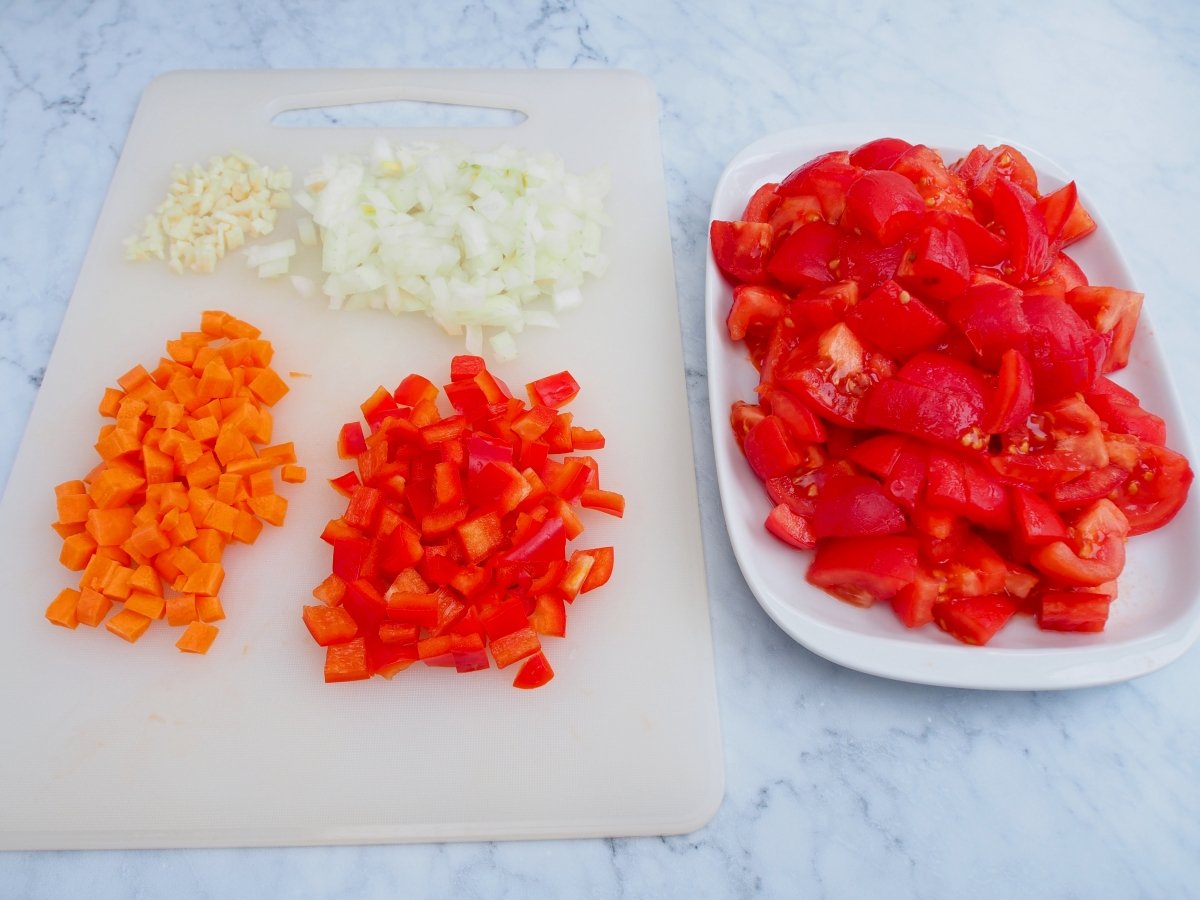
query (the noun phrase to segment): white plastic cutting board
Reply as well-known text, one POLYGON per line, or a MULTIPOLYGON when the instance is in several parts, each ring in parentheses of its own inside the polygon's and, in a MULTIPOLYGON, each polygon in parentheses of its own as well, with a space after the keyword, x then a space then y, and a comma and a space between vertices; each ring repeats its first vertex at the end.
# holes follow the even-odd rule
MULTIPOLYGON (((694 831, 715 814, 724 790, 707 598, 654 87, 638 74, 606 71, 310 71, 175 72, 151 83, 139 106, 0 507, 0 567, 8 587, 0 663, 0 849, 260 845, 664 834, 694 831), (171 167, 237 149, 302 176, 328 153, 364 153, 380 133, 395 141, 455 139, 480 148, 505 143, 558 153, 573 172, 608 166, 613 181, 605 243, 612 268, 585 288, 585 305, 563 316, 560 330, 524 334, 517 361, 492 366, 512 386, 568 367, 584 388, 571 408, 579 424, 603 429, 609 445, 597 453, 605 484, 627 496, 623 521, 585 511, 587 530, 575 546, 615 545, 617 569, 608 585, 573 604, 565 640, 546 639, 556 678, 540 691, 512 689, 513 669, 465 675, 417 666, 388 680, 325 686, 320 651, 299 619, 311 589, 330 569, 330 553, 317 534, 344 505, 324 481, 346 469, 334 450, 337 429, 378 384, 393 387, 410 371, 446 382, 450 358, 463 347, 422 316, 329 312, 320 299, 301 299, 286 281, 262 282, 235 256, 210 275, 175 276, 161 262, 127 263, 120 242, 164 196, 171 167), (291 502, 287 524, 227 553, 221 637, 205 658, 180 653, 172 645, 179 632, 159 624, 131 647, 103 630, 54 628, 41 617, 50 598, 76 580, 59 563, 52 487, 92 468, 100 392, 135 363, 155 364, 167 339, 196 328, 204 308, 223 308, 257 325, 276 346, 276 369, 309 373, 276 408, 275 440, 293 440, 310 480, 284 489, 291 502), (270 120, 282 110, 395 99, 426 100, 520 110, 528 118, 516 127, 467 129, 278 128, 270 120)), ((291 212, 269 240, 293 235, 291 212)))

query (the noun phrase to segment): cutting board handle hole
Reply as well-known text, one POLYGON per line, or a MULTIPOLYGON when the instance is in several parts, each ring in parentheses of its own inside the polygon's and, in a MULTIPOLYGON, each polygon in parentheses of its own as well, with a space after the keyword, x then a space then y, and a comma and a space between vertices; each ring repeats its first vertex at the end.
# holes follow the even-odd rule
POLYGON ((392 100, 326 105, 315 105, 281 110, 272 117, 271 124, 276 127, 318 128, 323 127, 377 128, 509 128, 517 126, 526 120, 527 115, 520 110, 453 103, 407 100, 392 100))

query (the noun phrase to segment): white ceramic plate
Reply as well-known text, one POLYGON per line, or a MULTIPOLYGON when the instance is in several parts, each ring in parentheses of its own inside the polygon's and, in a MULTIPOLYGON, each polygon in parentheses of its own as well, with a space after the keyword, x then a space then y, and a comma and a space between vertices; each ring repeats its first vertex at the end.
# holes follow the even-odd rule
MULTIPOLYGON (((809 585, 804 577, 812 553, 790 549, 763 528, 771 504, 761 484, 746 464, 727 421, 734 400, 753 400, 757 374, 743 347, 730 341, 724 324, 733 293, 713 262, 710 247, 706 275, 706 309, 709 388, 718 479, 729 536, 741 570, 761 606, 782 629, 812 651, 845 666, 884 677, 920 683, 987 689, 1058 689, 1114 683, 1154 671, 1182 655, 1200 637, 1200 505, 1194 497, 1166 529, 1130 540, 1127 563, 1105 632, 1091 635, 1041 632, 1030 616, 1018 616, 985 647, 965 646, 933 626, 910 630, 901 625, 885 602, 866 610, 848 605, 809 585)), ((824 152, 851 148, 886 134, 938 148, 949 163, 977 144, 1008 143, 1024 151, 1037 170, 1044 191, 1070 179, 1057 164, 1019 144, 995 136, 940 128, 834 126, 792 130, 768 136, 748 146, 731 161, 718 183, 711 210, 712 219, 737 220, 754 190, 764 182, 780 180, 800 164, 824 152)), ((1161 298, 1147 297, 1129 366, 1114 379, 1137 393, 1145 407, 1166 418, 1170 446, 1194 460, 1176 395, 1150 321, 1161 298)), ((1123 257, 1083 186, 1079 194, 1099 225, 1098 231, 1068 250, 1094 283, 1137 289, 1123 257)))

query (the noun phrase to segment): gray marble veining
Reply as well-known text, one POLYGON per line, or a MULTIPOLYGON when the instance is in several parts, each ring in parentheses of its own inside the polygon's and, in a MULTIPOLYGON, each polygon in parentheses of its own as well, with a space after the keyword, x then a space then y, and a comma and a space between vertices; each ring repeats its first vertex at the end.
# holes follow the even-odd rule
POLYGON ((155 75, 174 68, 343 67, 620 67, 653 76, 661 95, 665 160, 712 609, 727 771, 726 800, 711 825, 684 837, 500 844, 88 853, 0 853, 0 897, 752 897, 975 897, 1182 898, 1200 895, 1200 651, 1132 683, 1064 693, 984 693, 897 684, 841 668, 802 649, 771 623, 745 587, 725 537, 713 465, 704 360, 703 259, 709 202, 723 165, 750 140, 788 126, 840 121, 945 123, 1009 137, 1045 152, 1073 172, 1122 245, 1151 309, 1194 435, 1200 432, 1195 210, 1200 197, 1200 6, 1187 0, 975 4, 836 2, 411 2, 62 2, 0 1, 0 415, 0 482, 8 473, 140 92, 155 75))

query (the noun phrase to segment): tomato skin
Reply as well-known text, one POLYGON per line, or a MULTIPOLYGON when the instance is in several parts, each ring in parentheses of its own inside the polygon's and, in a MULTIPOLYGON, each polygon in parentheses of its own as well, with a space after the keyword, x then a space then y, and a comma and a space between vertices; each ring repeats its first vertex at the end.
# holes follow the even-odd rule
POLYGON ((1017 607, 1014 601, 1006 595, 993 594, 983 596, 954 598, 935 604, 933 608, 933 618, 939 628, 964 643, 981 646, 986 644, 1016 613, 1017 607))
POLYGON ((989 400, 987 415, 982 427, 988 434, 999 434, 1018 428, 1027 420, 1033 409, 1034 397, 1034 384, 1032 370, 1024 354, 1014 348, 1004 352, 1001 358, 998 372, 996 389, 989 400))
POLYGON ((916 225, 925 213, 925 203, 912 182, 895 172, 878 170, 864 173, 849 187, 846 197, 843 225, 850 230, 858 229, 874 238, 881 244, 892 244, 916 225))
POLYGON ((786 543, 798 549, 813 549, 816 545, 816 539, 808 520, 791 509, 788 505, 781 503, 775 506, 768 515, 765 524, 766 530, 786 543))
POLYGON ((818 542, 816 555, 806 574, 807 581, 841 599, 858 606, 870 606, 876 601, 889 599, 916 576, 918 569, 918 545, 915 538, 905 535, 888 535, 854 538, 833 538, 818 542))
POLYGON ((970 279, 970 260, 965 242, 955 231, 927 225, 918 234, 915 240, 907 249, 896 271, 896 279, 909 289, 922 296, 940 300, 949 300, 960 294, 970 279))
POLYGON ((997 367, 1004 353, 1011 348, 1023 353, 1027 351, 1031 327, 1025 315, 1021 290, 1001 282, 980 282, 968 287, 947 305, 948 317, 969 341, 981 365, 990 369, 997 367))
POLYGON ((889 279, 861 300, 847 314, 846 319, 857 335, 875 349, 896 360, 903 361, 920 351, 931 348, 948 329, 948 324, 917 298, 911 295, 895 281, 889 279))
POLYGON ((782 420, 778 416, 768 415, 753 426, 746 435, 744 443, 744 451, 748 462, 755 473, 762 479, 784 475, 796 469, 800 464, 801 458, 782 420))
POLYGON ((1036 392, 1039 399, 1054 399, 1079 392, 1088 393, 1101 373, 1106 350, 1104 340, 1063 300, 1051 296, 1027 295, 1023 301, 1023 312, 1030 326, 1029 359, 1034 376, 1036 392))
POLYGON ((1031 546, 1048 544, 1057 541, 1066 541, 1069 537, 1067 526, 1053 506, 1045 501, 1038 493, 1023 487, 1013 489, 1011 496, 1012 515, 1016 528, 1016 537, 1025 544, 1031 546))
POLYGON ((1053 256, 1044 218, 1038 210, 1030 193, 1006 178, 998 178, 995 184, 993 199, 996 220, 1004 229, 1010 248, 1011 280, 1018 285, 1042 275, 1050 266, 1053 256))
POLYGON ((1101 592, 1076 590, 1048 590, 1043 592, 1038 599, 1037 620, 1039 627, 1045 630, 1080 632, 1103 632, 1109 614, 1112 598, 1101 592))
POLYGON ((766 267, 766 273, 788 289, 797 290, 807 287, 829 284, 835 281, 836 277, 830 267, 830 262, 839 257, 840 233, 835 227, 823 221, 805 224, 790 234, 776 249, 766 267))
POLYGON ((1141 408, 1136 396, 1120 387, 1104 376, 1098 379, 1093 391, 1084 396, 1088 404, 1104 422, 1108 432, 1132 435, 1148 443, 1165 446, 1167 440, 1166 425, 1162 418, 1141 408))
POLYGON ((772 415, 778 416, 787 427, 792 437, 799 442, 814 443, 824 442, 827 437, 827 429, 820 419, 794 395, 787 391, 776 387, 768 387, 760 392, 762 401, 772 415))
POLYGON ((765 223, 770 221, 771 217, 780 204, 782 199, 777 192, 778 184, 768 182, 759 187, 752 196, 742 215, 741 220, 746 222, 765 223))
POLYGON ((774 241, 772 226, 764 223, 734 222, 714 220, 710 227, 710 239, 714 260, 722 273, 736 282, 761 283, 765 278, 767 264, 774 241))
POLYGON ((863 170, 850 163, 848 151, 835 151, 821 156, 797 168, 781 181, 776 191, 784 198, 806 194, 818 198, 824 217, 831 222, 836 222, 841 218, 845 205, 846 192, 863 170))
POLYGON ((848 161, 853 165, 866 169, 889 169, 899 157, 913 146, 908 142, 897 138, 880 138, 861 145, 848 153, 848 161))
POLYGON ((811 522, 813 535, 818 539, 834 537, 851 537, 892 534, 904 531, 907 527, 907 521, 900 507, 885 494, 878 481, 867 476, 839 474, 828 479, 818 494, 811 522))

